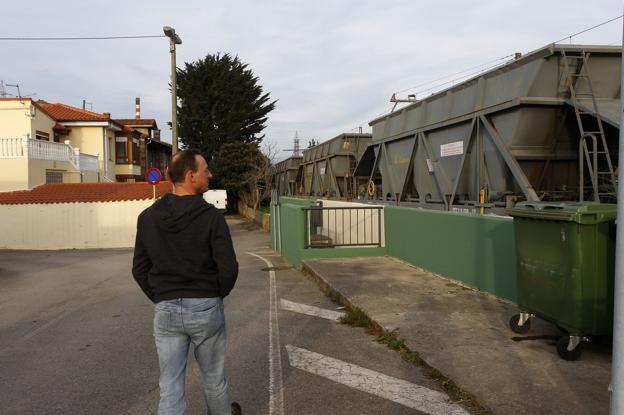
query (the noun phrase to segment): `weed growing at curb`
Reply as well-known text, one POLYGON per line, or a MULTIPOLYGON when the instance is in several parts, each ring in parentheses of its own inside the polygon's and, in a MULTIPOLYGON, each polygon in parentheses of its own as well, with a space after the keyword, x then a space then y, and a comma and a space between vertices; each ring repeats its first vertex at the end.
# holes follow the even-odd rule
POLYGON ((361 327, 368 328, 371 324, 371 320, 367 314, 362 310, 356 307, 357 308, 349 308, 343 317, 340 318, 340 322, 356 327, 361 327))
POLYGON ((407 362, 421 367, 427 376, 439 383, 446 393, 457 401, 464 403, 472 408, 477 410, 480 415, 491 415, 490 411, 482 407, 475 399, 436 369, 430 366, 420 357, 418 353, 410 350, 404 343, 404 339, 399 336, 396 330, 384 330, 377 338, 378 342, 386 345, 391 349, 399 352, 403 360, 407 362))
POLYGON ((399 336, 396 330, 389 331, 384 329, 367 315, 365 311, 353 306, 350 302, 309 269, 303 267, 302 271, 306 276, 317 282, 323 293, 334 302, 342 305, 346 307, 346 312, 339 322, 352 326, 359 327, 363 327, 367 333, 376 336, 378 342, 384 344, 389 348, 398 352, 403 360, 409 363, 420 367, 425 375, 437 382, 448 395, 455 401, 462 404, 471 409, 471 412, 479 415, 492 415, 492 412, 483 407, 476 399, 467 392, 462 389, 436 369, 430 366, 422 359, 418 353, 410 350, 405 344, 404 339, 399 336))

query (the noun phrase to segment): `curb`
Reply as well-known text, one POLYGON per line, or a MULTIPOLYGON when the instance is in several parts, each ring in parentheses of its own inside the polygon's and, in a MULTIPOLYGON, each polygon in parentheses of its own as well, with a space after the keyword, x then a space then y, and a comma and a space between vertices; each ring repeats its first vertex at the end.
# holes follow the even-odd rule
MULTIPOLYGON (((302 260, 301 267, 301 272, 312 281, 316 282, 320 289, 333 300, 342 305, 353 310, 357 308, 365 312, 370 320, 370 325, 376 333, 382 333, 385 331, 399 332, 396 329, 388 330, 381 325, 361 307, 360 307, 336 289, 332 287, 330 283, 311 267, 302 260)), ((468 399, 467 406, 471 409, 471 413, 488 414, 494 413, 489 409, 484 407, 476 396, 468 392, 457 386, 459 390, 467 394, 468 399)), ((426 361, 419 356, 421 366, 425 371, 432 370, 441 375, 442 379, 450 381, 455 385, 455 383, 426 361)), ((450 393, 447 391, 451 395, 456 395, 450 393)))

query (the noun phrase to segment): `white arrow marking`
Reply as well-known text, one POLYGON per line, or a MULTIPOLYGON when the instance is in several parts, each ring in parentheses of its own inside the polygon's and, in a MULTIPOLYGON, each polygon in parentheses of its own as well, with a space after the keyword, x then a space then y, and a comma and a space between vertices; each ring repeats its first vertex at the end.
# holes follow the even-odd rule
POLYGON ((340 321, 340 318, 344 316, 344 313, 299 303, 298 303, 283 299, 280 299, 280 306, 282 309, 299 313, 317 317, 323 318, 334 321, 340 321))
POLYGON ((329 379, 333 381, 353 388, 368 393, 378 396, 431 415, 469 415, 464 409, 453 403, 447 395, 415 384, 339 360, 290 345, 285 346, 289 356, 290 365, 297 368, 329 379))

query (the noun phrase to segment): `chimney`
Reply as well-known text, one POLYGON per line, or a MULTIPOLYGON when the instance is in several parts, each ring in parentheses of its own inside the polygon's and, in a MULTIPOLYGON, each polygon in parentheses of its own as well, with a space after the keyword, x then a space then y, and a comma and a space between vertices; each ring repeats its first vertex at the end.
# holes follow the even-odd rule
POLYGON ((108 112, 104 112, 103 115, 105 118, 110 119, 111 114, 108 112))
POLYGON ((139 119, 141 118, 140 109, 140 99, 141 98, 137 97, 135 99, 135 119, 139 119))

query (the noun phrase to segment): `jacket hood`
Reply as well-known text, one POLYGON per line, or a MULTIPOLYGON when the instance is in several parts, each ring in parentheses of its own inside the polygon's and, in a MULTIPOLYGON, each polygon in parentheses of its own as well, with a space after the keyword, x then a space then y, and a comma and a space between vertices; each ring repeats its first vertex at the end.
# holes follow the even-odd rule
POLYGON ((154 203, 153 207, 158 226, 164 231, 172 233, 177 233, 185 229, 190 225, 201 215, 205 212, 214 207, 206 202, 201 194, 199 195, 178 196, 172 193, 168 193, 154 203))

